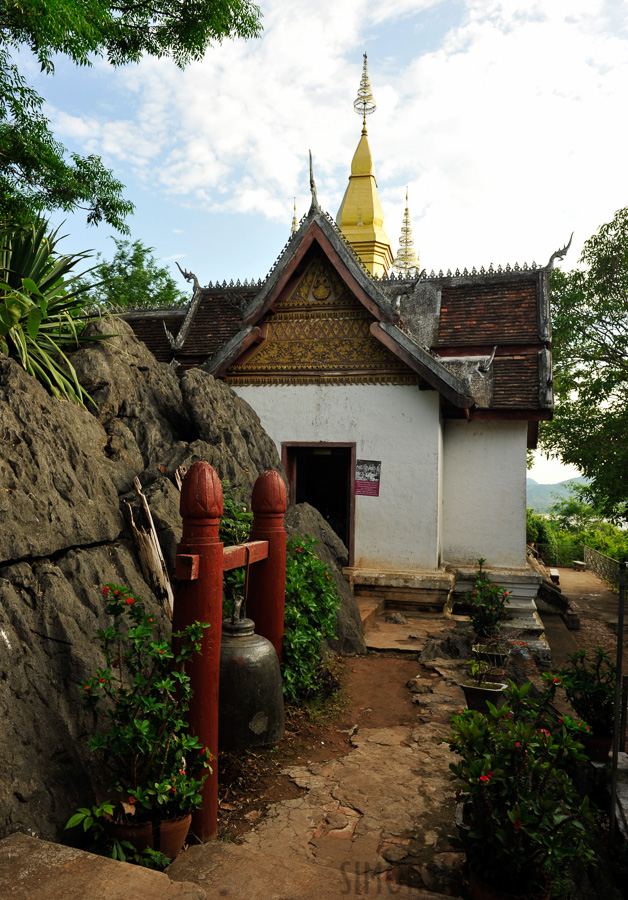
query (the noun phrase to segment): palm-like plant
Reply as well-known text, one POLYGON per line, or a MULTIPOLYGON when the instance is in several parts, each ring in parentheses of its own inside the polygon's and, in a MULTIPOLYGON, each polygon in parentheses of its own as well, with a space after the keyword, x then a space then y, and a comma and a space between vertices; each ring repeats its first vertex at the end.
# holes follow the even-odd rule
POLYGON ((84 406, 84 399, 92 400, 79 382, 75 371, 65 351, 76 347, 83 342, 103 339, 104 335, 85 335, 84 330, 88 320, 81 298, 84 288, 76 284, 81 276, 71 272, 77 263, 90 257, 88 252, 64 256, 55 253, 59 229, 48 234, 48 222, 39 220, 27 226, 0 225, 0 353, 15 359, 57 399, 68 398, 84 406))

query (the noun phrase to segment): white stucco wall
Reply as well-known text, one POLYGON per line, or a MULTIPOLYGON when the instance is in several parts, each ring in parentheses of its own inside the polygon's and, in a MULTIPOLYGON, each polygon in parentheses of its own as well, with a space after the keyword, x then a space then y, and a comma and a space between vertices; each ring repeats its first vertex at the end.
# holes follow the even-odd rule
POLYGON ((388 570, 423 570, 438 566, 439 457, 440 426, 438 393, 432 391, 421 391, 415 386, 373 385, 319 385, 277 386, 266 387, 248 386, 235 388, 236 392, 256 410, 263 426, 281 450, 282 441, 303 442, 355 442, 357 459, 382 460, 380 497, 355 496, 355 566, 388 570))
POLYGON ((474 564, 479 557, 485 557, 489 566, 525 567, 526 470, 527 422, 487 422, 447 420, 443 428, 443 477, 441 531, 442 561, 446 563, 461 565, 474 564))

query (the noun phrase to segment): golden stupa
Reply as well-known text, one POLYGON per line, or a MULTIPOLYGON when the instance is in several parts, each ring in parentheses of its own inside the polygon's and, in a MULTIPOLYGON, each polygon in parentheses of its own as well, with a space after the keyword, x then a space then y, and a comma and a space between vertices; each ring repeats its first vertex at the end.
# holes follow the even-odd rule
POLYGON ((368 76, 367 57, 365 52, 362 76, 357 98, 354 103, 354 110, 363 117, 362 134, 351 164, 351 172, 348 185, 336 219, 337 224, 358 256, 373 275, 380 276, 388 273, 393 261, 393 255, 391 243, 384 229, 384 215, 378 195, 372 157, 368 141, 366 125, 366 116, 374 112, 376 107, 368 76))

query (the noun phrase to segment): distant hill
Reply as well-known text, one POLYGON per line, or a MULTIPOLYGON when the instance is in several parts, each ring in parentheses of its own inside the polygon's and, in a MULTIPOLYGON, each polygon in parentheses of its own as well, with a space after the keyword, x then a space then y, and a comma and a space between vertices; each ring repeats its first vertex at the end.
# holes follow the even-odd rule
POLYGON ((533 509, 538 513, 544 513, 549 511, 550 507, 560 500, 566 499, 572 494, 575 486, 586 483, 587 479, 582 476, 578 477, 554 484, 540 484, 530 477, 527 478, 527 507, 533 509))

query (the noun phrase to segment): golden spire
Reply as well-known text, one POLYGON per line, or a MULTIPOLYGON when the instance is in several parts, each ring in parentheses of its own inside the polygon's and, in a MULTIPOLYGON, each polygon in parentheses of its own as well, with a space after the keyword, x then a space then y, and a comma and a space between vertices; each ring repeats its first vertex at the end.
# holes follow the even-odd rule
POLYGON ((296 196, 294 199, 294 211, 291 230, 291 235, 293 235, 297 232, 298 228, 298 222, 296 212, 296 196))
POLYGON ((385 232, 383 211, 379 200, 372 158, 366 131, 366 116, 374 112, 376 107, 368 76, 367 57, 365 52, 363 70, 357 97, 353 105, 355 110, 363 119, 362 135, 352 161, 349 182, 336 219, 337 224, 356 254, 372 274, 379 276, 387 274, 394 258, 390 241, 385 232))
POLYGON ((406 205, 401 232, 400 242, 398 251, 393 263, 394 270, 398 273, 402 273, 406 278, 411 269, 419 270, 419 256, 415 253, 408 203, 408 188, 406 188, 406 205))
POLYGON ((357 97, 353 104, 356 112, 363 117, 363 129, 362 134, 366 134, 366 116, 372 114, 376 109, 376 104, 369 80, 367 61, 367 53, 364 51, 364 57, 363 70, 357 97))

